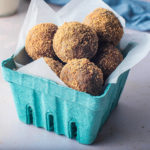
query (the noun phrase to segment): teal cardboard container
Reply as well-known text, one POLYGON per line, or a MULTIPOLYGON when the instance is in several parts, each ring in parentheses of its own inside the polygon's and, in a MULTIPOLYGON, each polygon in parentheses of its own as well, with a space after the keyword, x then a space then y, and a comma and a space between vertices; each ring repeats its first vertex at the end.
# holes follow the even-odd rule
POLYGON ((70 88, 61 86, 50 80, 21 73, 14 70, 16 67, 12 57, 2 62, 2 66, 3 76, 5 80, 9 82, 11 87, 19 119, 23 122, 27 124, 32 124, 38 127, 42 127, 49 131, 53 131, 58 134, 62 134, 70 138, 76 139, 79 143, 86 144, 91 144, 95 139, 99 131, 109 116, 111 112, 116 106, 118 103, 119 98, 123 89, 128 75, 128 71, 122 74, 119 78, 116 84, 108 84, 103 94, 99 96, 93 96, 89 94, 82 92, 77 91, 70 88))

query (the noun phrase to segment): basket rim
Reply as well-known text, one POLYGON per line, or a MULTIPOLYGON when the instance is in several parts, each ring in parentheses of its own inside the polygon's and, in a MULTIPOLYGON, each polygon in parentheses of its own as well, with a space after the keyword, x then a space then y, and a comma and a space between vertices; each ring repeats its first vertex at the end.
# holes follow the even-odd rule
MULTIPOLYGON (((15 70, 14 70, 11 68, 7 66, 6 66, 8 62, 13 61, 14 61, 13 58, 13 56, 12 56, 7 59, 2 61, 1 65, 3 70, 8 71, 14 72, 20 75, 23 75, 32 77, 42 80, 49 82, 53 85, 56 86, 60 86, 62 88, 67 88, 68 90, 68 88, 72 90, 75 90, 76 92, 83 93, 93 98, 99 99, 105 96, 109 90, 112 84, 110 82, 105 88, 105 89, 102 94, 101 94, 97 96, 92 95, 85 92, 78 91, 69 87, 65 87, 62 85, 60 85, 53 81, 52 80, 41 77, 40 77, 33 75, 28 74, 20 72, 18 72, 15 70)), ((5 80, 9 82, 11 81, 7 80, 5 80)))
POLYGON ((16 66, 13 59, 13 56, 5 60, 1 63, 2 69, 2 73, 5 80, 10 83, 12 87, 15 87, 16 85, 27 88, 31 89, 38 92, 44 93, 51 96, 56 99, 58 98, 62 100, 63 101, 69 101, 73 103, 77 103, 93 111, 101 111, 100 106, 103 105, 104 101, 107 100, 107 96, 114 93, 111 93, 112 89, 123 80, 126 80, 129 70, 126 74, 126 72, 118 77, 121 79, 118 79, 117 83, 113 84, 109 83, 105 88, 102 94, 98 96, 94 96, 87 93, 78 91, 71 88, 60 85, 55 82, 45 78, 27 74, 15 71, 14 68, 16 68, 16 66), (86 100, 86 101, 84 100, 85 98, 86 100))

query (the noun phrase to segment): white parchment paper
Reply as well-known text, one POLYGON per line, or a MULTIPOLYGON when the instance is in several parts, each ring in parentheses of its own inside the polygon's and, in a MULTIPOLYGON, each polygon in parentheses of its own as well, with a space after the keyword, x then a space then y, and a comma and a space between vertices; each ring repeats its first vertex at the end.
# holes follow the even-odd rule
POLYGON ((122 50, 122 53, 128 53, 122 62, 116 69, 109 77, 107 81, 109 83, 116 83, 119 76, 124 72, 130 69, 140 62, 143 58, 147 56, 150 51, 150 34, 142 32, 131 30, 125 30, 124 36, 120 42, 119 49, 122 50))
MULTIPOLYGON (((14 59, 19 71, 25 73, 50 79, 51 80, 61 85, 66 86, 47 65, 44 61, 43 59, 38 59, 40 60, 33 61, 27 56, 25 51, 24 48, 26 36, 28 32, 31 28, 37 24, 46 22, 50 22, 55 24, 59 26, 65 22, 73 21, 77 21, 82 22, 85 17, 95 9, 100 7, 109 9, 110 10, 114 12, 115 14, 119 19, 123 27, 125 27, 125 20, 115 12, 107 5, 101 0, 72 0, 58 11, 56 12, 46 3, 42 0, 31 0, 31 3, 28 10, 24 23, 19 36, 19 39, 14 56, 14 59), (37 69, 37 65, 39 69, 43 67, 42 72, 37 69)), ((150 50, 150 37, 148 34, 139 32, 129 32, 126 30, 124 30, 125 33, 123 38, 120 43, 120 48, 123 52, 124 50, 129 51, 129 52, 123 61, 117 68, 110 76, 107 81, 109 83, 116 83, 119 76, 124 72, 130 69, 140 61, 147 55, 150 50)))

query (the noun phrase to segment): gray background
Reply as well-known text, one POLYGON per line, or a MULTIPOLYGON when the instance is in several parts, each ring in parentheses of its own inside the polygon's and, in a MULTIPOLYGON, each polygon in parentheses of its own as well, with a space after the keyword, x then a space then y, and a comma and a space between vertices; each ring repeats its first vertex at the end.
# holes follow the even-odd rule
MULTIPOLYGON (((35 150, 42 149, 44 150, 49 149, 63 149, 96 150, 100 149, 103 150, 149 150, 150 148, 150 78, 150 53, 146 58, 133 68, 130 73, 119 103, 118 107, 113 112, 111 116, 105 125, 101 133, 99 133, 97 138, 94 144, 89 146, 80 144, 74 140, 70 140, 64 136, 59 136, 52 132, 47 132, 46 130, 37 128, 31 125, 26 125, 18 120, 12 96, 11 91, 8 84, 2 79, 1 70, 0 71, 0 150, 19 149, 37 149, 35 150)), ((4 18, 0 18, 0 62, 5 59, 9 57, 14 53, 14 49, 16 45, 19 32, 24 19, 24 17, 28 7, 29 1, 24 1, 22 0, 19 8, 18 13, 12 16, 4 18)))

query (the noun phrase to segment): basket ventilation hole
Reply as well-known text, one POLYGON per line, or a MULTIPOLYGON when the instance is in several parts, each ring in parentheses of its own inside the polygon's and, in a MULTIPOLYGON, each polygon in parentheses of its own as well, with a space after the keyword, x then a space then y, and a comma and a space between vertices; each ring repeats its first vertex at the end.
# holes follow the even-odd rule
POLYGON ((73 123, 72 121, 71 126, 71 138, 75 139, 77 135, 77 127, 74 121, 73 123))
POLYGON ((49 130, 52 131, 54 130, 54 119, 53 115, 48 115, 48 122, 49 130))
POLYGON ((27 106, 27 124, 33 124, 33 112, 31 107, 29 106, 27 106))

